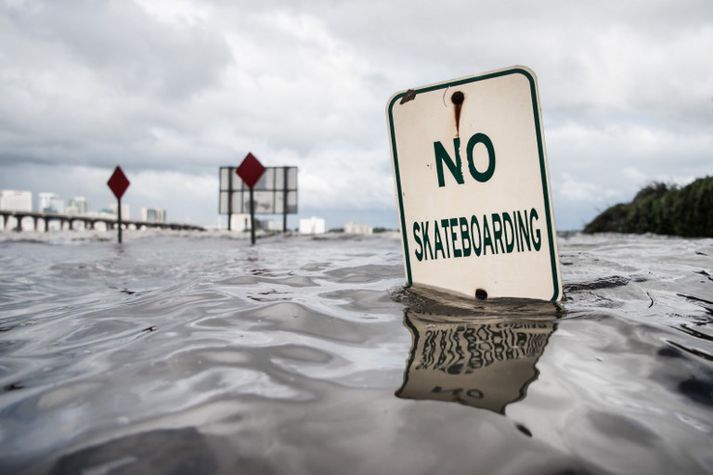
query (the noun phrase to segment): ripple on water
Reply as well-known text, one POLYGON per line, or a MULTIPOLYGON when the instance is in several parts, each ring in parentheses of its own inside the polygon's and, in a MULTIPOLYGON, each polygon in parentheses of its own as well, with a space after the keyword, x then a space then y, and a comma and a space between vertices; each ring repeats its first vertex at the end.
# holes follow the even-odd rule
POLYGON ((402 290, 403 270, 398 240, 382 236, 359 239, 283 237, 261 239, 256 249, 237 239, 210 234, 129 238, 122 248, 89 237, 87 241, 0 242, 0 435, 0 471, 27 473, 234 473, 236 466, 246 473, 468 473, 475 467, 484 473, 710 473, 713 469, 713 321, 713 241, 613 235, 559 237, 566 300, 560 305, 522 300, 470 301, 433 292, 402 290))

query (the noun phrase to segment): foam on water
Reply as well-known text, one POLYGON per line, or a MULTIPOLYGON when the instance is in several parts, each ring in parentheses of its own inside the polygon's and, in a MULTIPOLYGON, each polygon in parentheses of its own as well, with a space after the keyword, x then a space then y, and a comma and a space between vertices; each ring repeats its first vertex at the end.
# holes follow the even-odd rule
POLYGON ((108 233, 25 234, 3 234, 0 254, 0 473, 103 473, 552 473, 568 471, 601 473, 711 473, 713 463, 713 240, 690 240, 645 236, 561 236, 559 241, 566 298, 560 306, 532 301, 470 302, 433 293, 402 290, 403 270, 399 237, 347 238, 269 237, 251 249, 245 240, 218 234, 129 233, 123 247, 107 241, 108 233))

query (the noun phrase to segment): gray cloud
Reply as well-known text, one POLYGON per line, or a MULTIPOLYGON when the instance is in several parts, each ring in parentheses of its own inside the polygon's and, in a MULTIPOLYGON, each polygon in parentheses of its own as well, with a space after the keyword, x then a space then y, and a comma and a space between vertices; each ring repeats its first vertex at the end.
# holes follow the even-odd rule
POLYGON ((384 210, 393 210, 393 191, 384 113, 385 101, 394 91, 514 64, 527 64, 538 73, 558 225, 565 228, 577 227, 606 205, 630 198, 639 186, 653 179, 684 180, 710 173, 710 151, 713 144, 713 63, 707 60, 713 47, 713 4, 706 1, 647 1, 613 4, 570 2, 337 2, 210 2, 141 0, 96 2, 82 1, 39 2, 7 1, 0 3, 0 160, 1 186, 39 190, 62 188, 73 194, 96 194, 96 201, 105 200, 98 189, 89 193, 87 182, 107 174, 117 162, 138 178, 132 188, 136 200, 160 201, 171 214, 210 224, 215 221, 215 189, 197 190, 194 186, 213 187, 217 165, 235 163, 250 149, 269 165, 299 165, 303 209, 335 216, 335 210, 354 209, 361 217, 371 214, 383 224, 384 210), (70 168, 73 179, 63 178, 70 168))

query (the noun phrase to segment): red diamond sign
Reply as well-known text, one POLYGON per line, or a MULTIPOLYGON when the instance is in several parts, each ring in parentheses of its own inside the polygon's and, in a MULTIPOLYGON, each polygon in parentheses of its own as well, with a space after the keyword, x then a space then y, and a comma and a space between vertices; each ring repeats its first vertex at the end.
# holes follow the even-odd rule
POLYGON ((252 153, 248 153, 247 155, 240 165, 236 170, 236 174, 242 179, 249 188, 253 188, 265 171, 265 167, 260 162, 252 153))
POLYGON ((130 182, 129 181, 123 172, 120 166, 117 166, 114 171, 107 183, 107 184, 117 199, 121 199, 126 190, 129 186, 130 182))

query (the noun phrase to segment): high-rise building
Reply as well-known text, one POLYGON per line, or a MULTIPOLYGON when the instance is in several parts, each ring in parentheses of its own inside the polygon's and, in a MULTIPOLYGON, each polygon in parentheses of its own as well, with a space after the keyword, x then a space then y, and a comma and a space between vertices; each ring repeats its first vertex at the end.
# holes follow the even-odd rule
POLYGON ((38 207, 40 212, 49 213, 62 213, 64 210, 64 200, 60 196, 55 193, 51 192, 42 192, 38 194, 39 200, 39 205, 38 207))
MULTIPOLYGON (((122 220, 129 220, 130 218, 130 208, 128 204, 122 204, 121 207, 122 216, 122 220)), ((117 204, 113 204, 109 206, 112 213, 112 214, 117 215, 117 204)))
POLYGON ((299 234, 321 234, 325 233, 325 220, 321 218, 315 217, 309 217, 311 218, 300 219, 299 224, 299 234))
POLYGON ((166 210, 162 209, 154 208, 141 208, 141 220, 147 222, 166 223, 166 210))
POLYGON ((86 198, 82 196, 75 196, 74 198, 70 199, 68 205, 65 210, 66 214, 76 214, 83 215, 88 212, 88 204, 86 198))
POLYGON ((32 202, 32 192, 21 190, 0 190, 0 209, 14 211, 33 211, 32 202))

